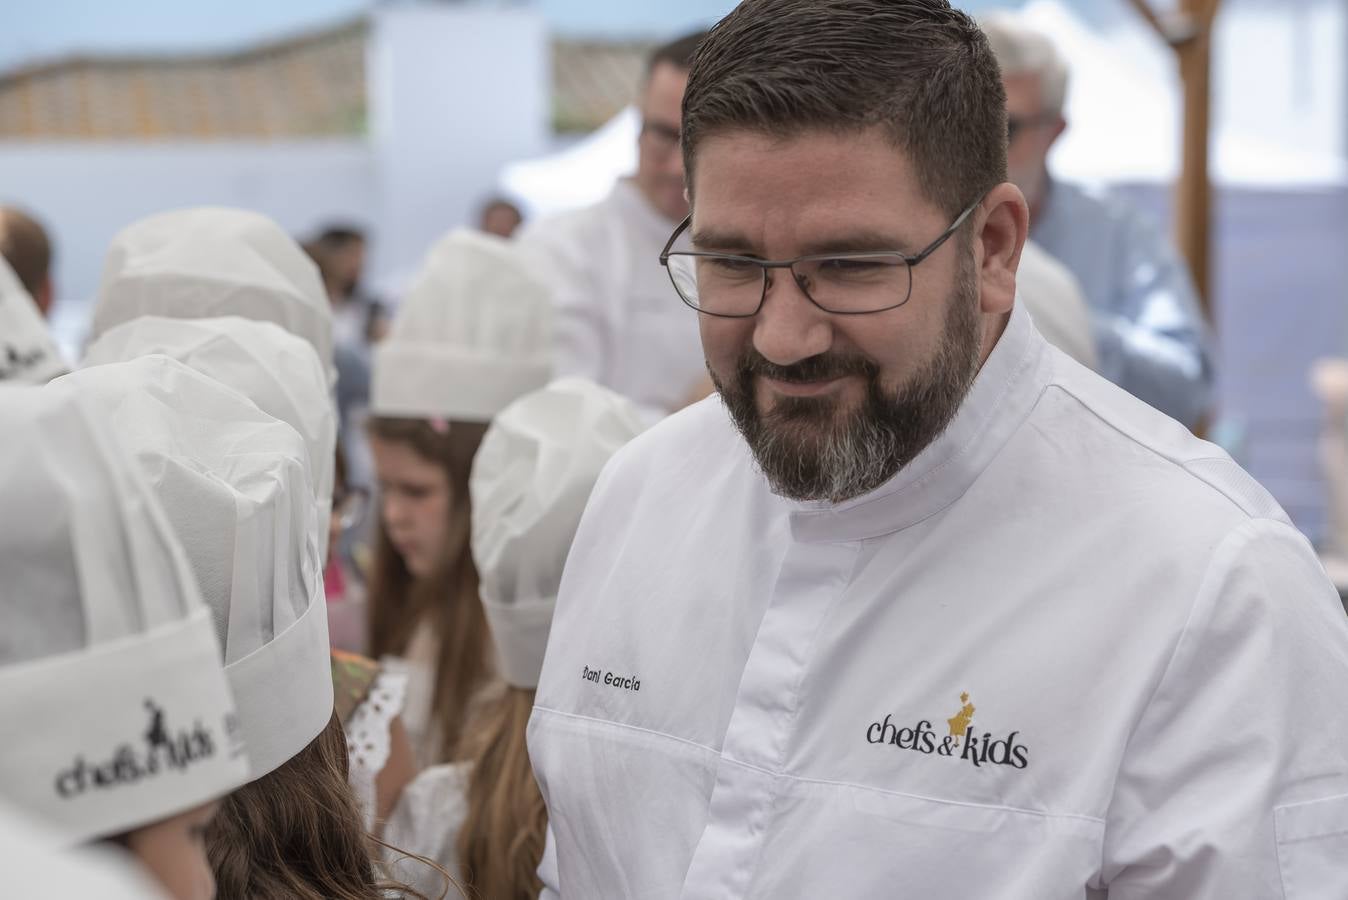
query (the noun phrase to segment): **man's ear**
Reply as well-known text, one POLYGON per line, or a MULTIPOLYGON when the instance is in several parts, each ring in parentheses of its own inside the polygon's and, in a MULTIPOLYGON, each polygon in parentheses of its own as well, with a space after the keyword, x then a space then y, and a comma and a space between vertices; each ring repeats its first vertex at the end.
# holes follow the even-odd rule
POLYGON ((1028 205, 1019 188, 1006 181, 990 190, 983 200, 975 222, 975 258, 979 266, 980 312, 992 315, 1009 313, 1013 306, 1016 289, 1016 275, 1023 246, 1028 237, 1029 225, 1028 205))
POLYGON ((1051 126, 1051 133, 1049 141, 1049 149, 1066 130, 1068 123, 1064 116, 1059 115, 1056 121, 1051 126))

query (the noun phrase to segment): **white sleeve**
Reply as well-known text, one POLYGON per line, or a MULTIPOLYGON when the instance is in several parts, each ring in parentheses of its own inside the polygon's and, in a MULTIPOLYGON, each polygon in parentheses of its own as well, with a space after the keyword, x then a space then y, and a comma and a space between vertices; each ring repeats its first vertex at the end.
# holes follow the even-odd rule
POLYGON ((1182 898, 1186 900, 1328 900, 1348 897, 1348 773, 1348 624, 1339 600, 1305 539, 1284 521, 1254 520, 1241 525, 1217 546, 1186 625, 1125 750, 1107 815, 1101 883, 1111 900, 1182 898))
POLYGON ((561 900, 561 890, 557 864, 554 836, 550 822, 546 832, 545 850, 538 869, 538 875, 543 885, 539 900, 561 900))
POLYGON ((554 376, 576 375, 604 385, 610 364, 613 323, 606 304, 605 287, 598 271, 605 248, 594 245, 599 242, 589 236, 590 228, 577 216, 564 216, 526 230, 519 240, 519 247, 535 264, 541 277, 549 283, 553 309, 554 376))
POLYGON ((391 724, 403 708, 406 694, 407 678, 403 672, 381 669, 371 686, 368 695, 356 708, 344 727, 348 756, 348 780, 360 805, 366 831, 374 831, 377 802, 376 781, 391 756, 391 724))

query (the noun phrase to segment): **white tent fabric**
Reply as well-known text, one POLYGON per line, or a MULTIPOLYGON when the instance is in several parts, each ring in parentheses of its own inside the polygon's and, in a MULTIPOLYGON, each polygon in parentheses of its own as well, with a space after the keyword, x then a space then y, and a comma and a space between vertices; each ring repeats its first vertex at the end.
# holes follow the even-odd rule
POLYGON ((561 151, 543 158, 516 162, 506 166, 500 177, 501 192, 519 199, 529 217, 543 217, 596 203, 607 194, 615 180, 635 171, 640 120, 638 110, 629 106, 596 131, 561 151))

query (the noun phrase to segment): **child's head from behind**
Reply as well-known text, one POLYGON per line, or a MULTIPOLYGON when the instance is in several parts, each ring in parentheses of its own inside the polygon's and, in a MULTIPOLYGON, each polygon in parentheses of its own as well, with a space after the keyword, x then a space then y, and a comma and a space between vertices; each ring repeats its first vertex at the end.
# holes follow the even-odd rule
POLYGON ((275 770, 226 797, 208 832, 207 844, 211 865, 215 872, 220 900, 374 900, 382 895, 377 884, 359 809, 348 785, 346 743, 335 713, 328 725, 309 745, 275 770))
POLYGON ((215 893, 202 837, 219 798, 247 780, 247 763, 239 744, 237 722, 212 623, 177 539, 134 459, 118 439, 113 416, 102 405, 57 383, 45 388, 0 390, 0 484, 9 524, 0 530, 0 719, 17 724, 0 747, 0 794, 20 812, 52 830, 65 846, 106 840, 128 849, 174 900, 208 900, 215 893))

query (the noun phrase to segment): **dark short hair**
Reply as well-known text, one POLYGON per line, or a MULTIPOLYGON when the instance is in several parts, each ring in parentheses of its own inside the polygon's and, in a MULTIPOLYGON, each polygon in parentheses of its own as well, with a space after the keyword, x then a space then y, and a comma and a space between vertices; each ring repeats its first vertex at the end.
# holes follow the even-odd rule
POLYGON ((698 143, 715 132, 744 129, 785 137, 809 130, 858 130, 879 126, 913 163, 926 197, 953 216, 1006 177, 1006 126, 1005 95, 997 63, 986 39, 973 20, 943 0, 745 0, 711 30, 695 56, 683 102, 682 147, 690 191, 698 143))
POLYGON ((331 251, 338 251, 353 243, 366 243, 366 236, 363 230, 355 225, 347 223, 334 223, 328 225, 321 230, 313 241, 320 248, 331 251))
POLYGON ((647 58, 646 75, 647 79, 660 64, 668 64, 682 70, 690 69, 695 54, 700 44, 708 33, 705 29, 688 34, 655 48, 647 58))
POLYGON ((8 263, 27 292, 36 299, 49 277, 52 255, 51 243, 46 231, 40 222, 28 213, 13 207, 0 207, 0 253, 8 263))
POLYGON ((479 208, 479 218, 482 218, 495 209, 505 209, 510 211, 518 218, 522 220, 523 216, 520 207, 510 199, 504 196, 494 195, 485 200, 479 208))

